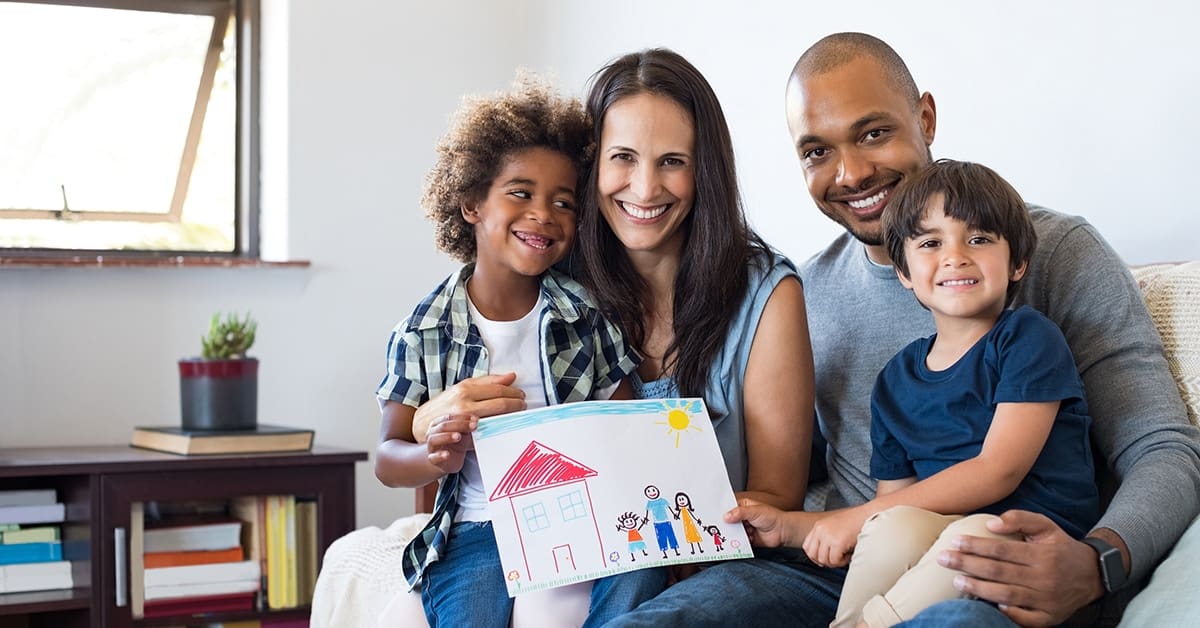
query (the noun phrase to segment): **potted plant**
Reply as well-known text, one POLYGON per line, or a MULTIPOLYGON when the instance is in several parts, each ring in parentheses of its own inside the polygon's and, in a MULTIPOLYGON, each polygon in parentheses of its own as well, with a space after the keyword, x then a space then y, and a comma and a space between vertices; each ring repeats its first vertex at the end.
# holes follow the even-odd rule
POLYGON ((217 312, 212 318, 207 334, 201 338, 203 357, 181 359, 179 363, 181 392, 182 428, 186 430, 254 430, 257 425, 257 379, 258 359, 245 356, 255 339, 256 323, 248 312, 242 320, 230 312, 223 320, 217 312))

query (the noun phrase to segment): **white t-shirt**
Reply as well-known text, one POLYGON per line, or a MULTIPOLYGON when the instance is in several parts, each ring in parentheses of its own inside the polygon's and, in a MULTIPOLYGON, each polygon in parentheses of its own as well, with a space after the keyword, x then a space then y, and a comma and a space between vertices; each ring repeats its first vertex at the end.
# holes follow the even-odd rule
MULTIPOLYGON (((541 373, 543 352, 538 326, 544 298, 539 294, 538 300, 527 314, 515 321, 493 321, 485 318, 468 298, 468 305, 471 319, 478 330, 489 357, 489 374, 513 372, 517 374, 513 386, 524 391, 527 410, 545 406, 546 394, 541 373)), ((466 454, 459 485, 458 508, 454 521, 489 521, 490 517, 477 457, 473 450, 466 454)))

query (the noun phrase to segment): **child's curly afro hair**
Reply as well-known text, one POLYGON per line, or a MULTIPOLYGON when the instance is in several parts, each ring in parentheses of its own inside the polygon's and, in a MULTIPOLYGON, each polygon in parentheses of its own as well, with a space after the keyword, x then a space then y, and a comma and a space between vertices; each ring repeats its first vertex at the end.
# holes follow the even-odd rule
POLYGON ((421 204, 429 218, 435 222, 435 242, 438 248, 462 263, 475 260, 476 248, 473 228, 462 216, 462 207, 483 200, 508 155, 528 148, 543 147, 563 154, 574 164, 581 184, 594 150, 590 121, 579 99, 560 97, 549 83, 528 72, 521 72, 510 90, 485 97, 466 97, 452 120, 450 128, 437 144, 437 161, 426 177, 421 204))

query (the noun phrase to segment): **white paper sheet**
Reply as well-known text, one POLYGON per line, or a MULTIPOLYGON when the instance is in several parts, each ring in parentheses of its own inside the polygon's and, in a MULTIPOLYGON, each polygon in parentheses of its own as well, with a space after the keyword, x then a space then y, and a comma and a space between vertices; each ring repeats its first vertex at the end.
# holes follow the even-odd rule
POLYGON ((750 546, 741 524, 726 524, 721 516, 736 504, 707 411, 701 399, 646 400, 581 402, 504 415, 480 421, 474 440, 510 596, 648 567, 752 557, 750 546))

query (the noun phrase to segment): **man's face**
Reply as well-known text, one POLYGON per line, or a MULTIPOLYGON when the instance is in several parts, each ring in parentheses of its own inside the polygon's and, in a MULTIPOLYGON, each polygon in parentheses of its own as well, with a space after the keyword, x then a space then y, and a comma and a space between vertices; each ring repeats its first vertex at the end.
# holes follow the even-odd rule
POLYGON ((801 80, 793 76, 789 81, 786 96, 786 113, 793 142, 801 163, 808 190, 819 209, 868 246, 883 245, 879 218, 891 193, 899 182, 931 161, 929 147, 934 137, 936 116, 932 97, 926 93, 915 106, 893 83, 874 59, 860 57, 828 72, 801 80))
POLYGON ((644 489, 644 493, 646 497, 653 500, 658 498, 660 493, 656 486, 650 485, 644 489))

